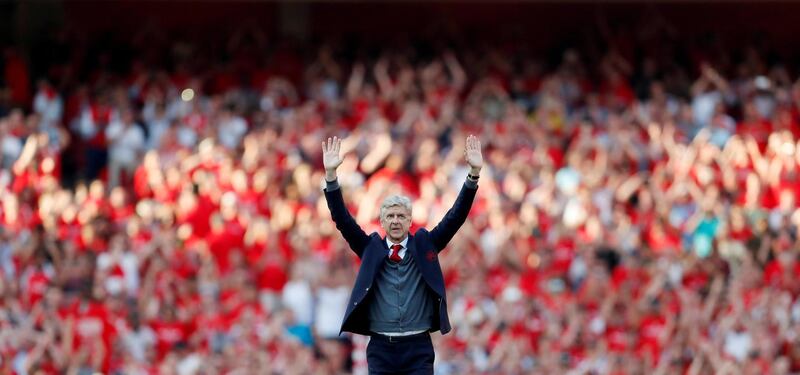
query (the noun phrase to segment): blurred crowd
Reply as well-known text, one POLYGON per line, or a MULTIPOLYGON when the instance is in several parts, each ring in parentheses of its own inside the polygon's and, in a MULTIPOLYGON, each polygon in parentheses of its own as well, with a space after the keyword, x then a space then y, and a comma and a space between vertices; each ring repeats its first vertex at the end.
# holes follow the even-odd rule
POLYGON ((358 262, 334 227, 324 202, 320 141, 333 134, 342 137, 346 157, 338 175, 352 213, 367 232, 378 230, 378 202, 389 193, 401 192, 413 197, 413 229, 435 225, 452 203, 468 171, 461 157, 466 134, 479 135, 487 162, 470 218, 441 257, 454 329, 448 336, 434 335, 437 374, 784 374, 800 372, 800 208, 800 82, 797 73, 762 49, 747 45, 734 50, 712 38, 698 45, 682 41, 666 24, 654 22, 632 32, 601 26, 584 44, 564 47, 548 62, 520 45, 465 44, 421 49, 403 42, 382 49, 361 48, 334 40, 303 47, 270 38, 247 24, 227 39, 222 60, 202 44, 144 34, 130 42, 133 58, 121 69, 113 68, 115 55, 98 52, 65 33, 54 37, 46 76, 36 78, 14 48, 4 50, 4 86, 0 93, 0 372, 16 374, 316 374, 365 373, 365 338, 338 334, 358 262))

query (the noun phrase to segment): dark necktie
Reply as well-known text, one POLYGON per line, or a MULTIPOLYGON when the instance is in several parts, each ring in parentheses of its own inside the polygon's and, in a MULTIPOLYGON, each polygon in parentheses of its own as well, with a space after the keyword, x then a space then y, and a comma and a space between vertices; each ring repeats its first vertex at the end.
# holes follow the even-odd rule
POLYGON ((391 248, 392 251, 389 257, 389 259, 393 262, 397 263, 401 261, 402 259, 399 254, 400 249, 402 249, 402 245, 398 244, 394 244, 391 248))

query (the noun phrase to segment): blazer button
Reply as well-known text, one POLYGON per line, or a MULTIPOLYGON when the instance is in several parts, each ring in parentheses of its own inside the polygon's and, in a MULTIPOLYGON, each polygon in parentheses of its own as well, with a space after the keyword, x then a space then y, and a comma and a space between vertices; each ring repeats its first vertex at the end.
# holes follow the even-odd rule
POLYGON ((368 287, 364 290, 367 291, 369 290, 369 287, 368 287))
POLYGON ((354 306, 357 305, 357 302, 354 302, 354 306))

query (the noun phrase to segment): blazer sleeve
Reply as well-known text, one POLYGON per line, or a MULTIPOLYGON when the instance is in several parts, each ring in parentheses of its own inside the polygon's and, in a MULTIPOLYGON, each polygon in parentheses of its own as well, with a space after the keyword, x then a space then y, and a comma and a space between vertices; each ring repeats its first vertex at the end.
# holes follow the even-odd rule
POLYGON ((430 237, 437 251, 442 251, 466 220, 477 192, 477 184, 468 180, 462 187, 458 196, 453 206, 448 211, 444 217, 430 232, 430 237))
POLYGON ((358 257, 361 258, 364 250, 370 238, 356 222, 347 209, 343 197, 341 190, 337 184, 329 184, 324 191, 328 207, 337 229, 341 232, 345 240, 358 257))

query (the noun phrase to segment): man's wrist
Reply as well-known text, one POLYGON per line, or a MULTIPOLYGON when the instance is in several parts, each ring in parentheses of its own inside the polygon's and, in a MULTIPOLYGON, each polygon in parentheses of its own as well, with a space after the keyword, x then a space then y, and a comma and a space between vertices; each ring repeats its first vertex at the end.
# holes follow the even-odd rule
POLYGON ((325 181, 332 182, 336 180, 337 180, 337 175, 336 170, 326 170, 325 178, 327 180, 325 181))
POLYGON ((480 175, 481 168, 471 167, 469 173, 469 175, 477 177, 481 176, 480 175))

